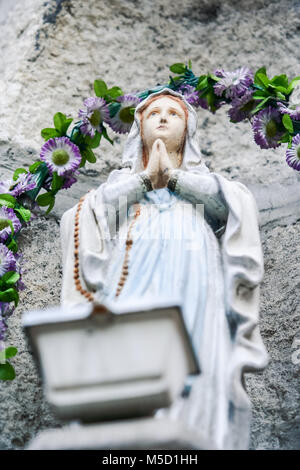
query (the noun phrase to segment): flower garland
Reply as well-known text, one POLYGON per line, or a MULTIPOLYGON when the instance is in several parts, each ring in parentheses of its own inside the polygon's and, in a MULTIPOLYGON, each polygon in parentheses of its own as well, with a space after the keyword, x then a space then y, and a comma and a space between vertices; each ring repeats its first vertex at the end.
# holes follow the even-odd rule
POLYGON ((47 208, 46 215, 54 208, 56 194, 62 189, 69 189, 77 180, 79 169, 85 166, 86 162, 95 163, 96 159, 93 150, 99 146, 102 138, 114 144, 107 132, 108 125, 115 133, 125 134, 129 132, 134 119, 134 112, 137 104, 151 94, 167 87, 182 94, 189 103, 196 108, 201 107, 214 113, 225 104, 229 104, 228 117, 233 124, 248 119, 252 127, 254 140, 262 149, 275 148, 287 142, 286 162, 292 168, 300 172, 300 90, 299 83, 300 77, 296 77, 289 82, 285 74, 274 76, 271 80, 267 75, 265 66, 258 69, 255 74, 247 67, 241 67, 231 72, 223 69, 216 69, 214 73, 195 77, 190 60, 188 64, 176 63, 169 70, 177 75, 170 77, 168 84, 157 86, 151 89, 133 94, 126 94, 117 86, 109 88, 103 80, 95 80, 94 85, 95 97, 89 97, 83 101, 83 108, 78 111, 78 120, 70 130, 73 119, 59 112, 54 115, 54 127, 42 129, 41 134, 45 141, 40 153, 40 159, 31 165, 28 170, 21 168, 15 170, 12 179, 0 182, 0 380, 12 380, 15 376, 15 371, 9 360, 18 352, 15 347, 4 348, 8 320, 18 303, 19 299, 18 292, 25 288, 22 279, 21 256, 18 252, 17 238, 20 231, 36 214, 35 210, 41 206, 47 208), (39 194, 42 189, 46 191, 39 194))

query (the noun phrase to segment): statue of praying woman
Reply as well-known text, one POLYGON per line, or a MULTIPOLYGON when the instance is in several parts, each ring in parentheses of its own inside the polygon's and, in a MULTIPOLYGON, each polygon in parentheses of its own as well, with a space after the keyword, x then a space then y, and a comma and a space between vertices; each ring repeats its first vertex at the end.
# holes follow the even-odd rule
POLYGON ((201 372, 194 379, 188 396, 180 396, 170 407, 157 410, 155 418, 165 415, 182 421, 211 440, 217 449, 244 449, 248 447, 251 406, 244 384, 244 372, 260 370, 267 364, 267 354, 260 335, 258 323, 259 303, 259 285, 263 277, 263 257, 259 232, 257 207, 253 195, 244 185, 209 171, 202 159, 196 137, 197 117, 196 112, 180 93, 165 88, 150 95, 136 106, 133 124, 129 133, 122 158, 123 168, 111 172, 106 182, 83 197, 78 204, 63 215, 61 222, 61 238, 63 254, 63 280, 61 301, 64 306, 90 302, 102 303, 106 301, 121 302, 129 299, 180 298, 184 320, 199 361, 201 372))

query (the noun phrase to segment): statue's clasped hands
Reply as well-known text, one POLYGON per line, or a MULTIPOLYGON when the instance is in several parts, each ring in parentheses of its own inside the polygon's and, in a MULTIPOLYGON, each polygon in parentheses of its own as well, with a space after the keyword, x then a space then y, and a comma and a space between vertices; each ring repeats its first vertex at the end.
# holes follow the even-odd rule
POLYGON ((171 170, 175 167, 169 156, 164 142, 160 139, 156 139, 152 146, 146 171, 152 184, 153 189, 159 189, 167 186, 169 180, 171 175, 171 170))

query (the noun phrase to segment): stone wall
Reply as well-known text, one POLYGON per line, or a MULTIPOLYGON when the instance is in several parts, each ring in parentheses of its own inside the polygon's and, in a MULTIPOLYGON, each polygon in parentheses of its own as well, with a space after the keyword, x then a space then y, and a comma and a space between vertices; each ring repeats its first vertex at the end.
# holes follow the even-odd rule
MULTIPOLYGON (((184 2, 163 0, 152 2, 145 0, 48 0, 0 0, 0 97, 1 102, 0 125, 0 178, 6 177, 18 166, 27 166, 37 157, 42 141, 39 130, 52 125, 53 112, 60 111, 75 117, 83 99, 92 94, 93 79, 104 78, 110 86, 119 85, 127 92, 143 89, 168 80, 168 65, 191 59, 196 74, 208 73, 219 67, 230 70, 246 65, 254 69, 265 65, 270 76, 284 72, 290 78, 300 75, 299 58, 300 4, 295 0, 285 1, 188 0, 184 2)), ((230 179, 241 181, 254 192, 260 212, 261 234, 265 258, 265 277, 261 289, 261 332, 270 356, 269 367, 257 374, 247 374, 246 384, 253 406, 252 449, 300 449, 299 364, 292 360, 293 342, 300 334, 300 314, 298 290, 300 283, 299 261, 300 257, 300 175, 285 164, 285 146, 272 150, 262 150, 254 143, 248 123, 230 124, 225 107, 214 115, 204 110, 199 110, 199 136, 202 152, 210 169, 230 179)), ((61 278, 59 222, 62 213, 77 202, 79 197, 92 187, 97 187, 112 169, 120 167, 123 136, 114 135, 114 148, 105 142, 97 150, 98 162, 82 170, 77 185, 60 195, 53 213, 32 221, 31 226, 23 230, 19 243, 24 255, 26 271, 23 277, 28 289, 21 293, 20 304, 11 318, 8 343, 18 346, 19 353, 14 360, 17 376, 13 382, 0 383, 0 448, 21 449, 39 430, 59 425, 45 402, 31 351, 25 341, 20 324, 22 311, 58 304, 61 278)))

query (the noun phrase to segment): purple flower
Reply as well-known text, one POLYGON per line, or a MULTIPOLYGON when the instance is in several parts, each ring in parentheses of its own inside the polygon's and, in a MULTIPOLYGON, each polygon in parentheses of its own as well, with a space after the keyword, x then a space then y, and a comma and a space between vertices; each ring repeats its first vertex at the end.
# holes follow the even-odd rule
POLYGON ((283 104, 284 103, 278 102, 278 108, 280 113, 283 114, 288 114, 292 119, 296 120, 300 120, 300 104, 298 105, 291 105, 288 107, 283 104))
POLYGON ((130 113, 130 108, 135 108, 141 100, 140 98, 136 96, 131 94, 127 94, 116 98, 116 101, 120 102, 121 106, 120 108, 114 117, 110 118, 110 122, 109 124, 114 131, 118 133, 124 134, 129 132, 131 127, 134 120, 134 115, 130 113))
POLYGON ((78 176, 80 172, 76 171, 72 174, 66 174, 64 177, 64 182, 62 186, 62 189, 66 189, 70 188, 73 184, 77 182, 77 178, 74 176, 78 176))
POLYGON ((178 90, 184 97, 187 102, 193 106, 198 107, 200 106, 205 109, 208 109, 207 101, 204 99, 199 97, 199 94, 193 86, 186 84, 182 84, 179 88, 178 90))
POLYGON ((33 181, 31 181, 32 177, 33 176, 29 173, 21 173, 16 181, 11 180, 7 180, 3 182, 0 182, 0 192, 5 193, 11 194, 12 196, 17 197, 23 193, 27 191, 29 191, 35 188, 37 184, 33 181))
POLYGON ((105 122, 109 123, 110 119, 109 114, 109 109, 107 104, 105 100, 101 98, 97 97, 88 97, 84 102, 84 106, 87 108, 79 110, 78 116, 82 119, 83 122, 80 128, 83 134, 89 135, 93 138, 97 130, 100 134, 102 132, 101 123, 105 122))
POLYGON ((74 171, 79 167, 81 160, 81 156, 79 148, 71 142, 69 138, 65 137, 50 138, 43 146, 41 150, 40 156, 41 160, 45 162, 51 175, 56 171, 60 176, 64 176, 64 175, 74 171))
POLYGON ((21 253, 16 253, 14 254, 16 262, 16 267, 15 271, 19 273, 20 277, 16 284, 17 290, 20 291, 22 290, 23 291, 26 287, 22 280, 23 273, 27 270, 24 270, 24 263, 28 260, 24 260, 24 255, 21 253))
POLYGON ((298 171, 300 171, 300 133, 293 137, 291 147, 287 149, 286 154, 286 160, 289 166, 298 171))
POLYGON ((0 243, 0 279, 6 272, 11 271, 16 271, 16 260, 12 252, 2 243, 0 243))
POLYGON ((278 147, 282 143, 278 142, 283 135, 285 131, 279 131, 278 126, 281 122, 281 116, 277 109, 270 106, 259 111, 253 118, 252 126, 254 133, 254 140, 261 148, 265 149, 270 148, 274 148, 278 147))
POLYGON ((18 218, 15 214, 13 209, 2 206, 0 209, 0 242, 5 242, 11 233, 11 227, 9 222, 11 222, 13 226, 14 230, 15 233, 19 231, 21 228, 21 223, 18 218))
POLYGON ((234 98, 242 96, 248 89, 253 82, 254 76, 252 71, 247 67, 242 67, 232 72, 225 72, 222 68, 215 71, 216 76, 220 77, 220 79, 214 86, 215 95, 221 96, 225 90, 225 98, 234 98))
POLYGON ((228 114, 231 121, 236 123, 244 120, 251 117, 250 113, 256 106, 260 101, 252 99, 253 91, 255 90, 247 90, 243 96, 234 98, 231 103, 232 107, 229 109, 228 114))

